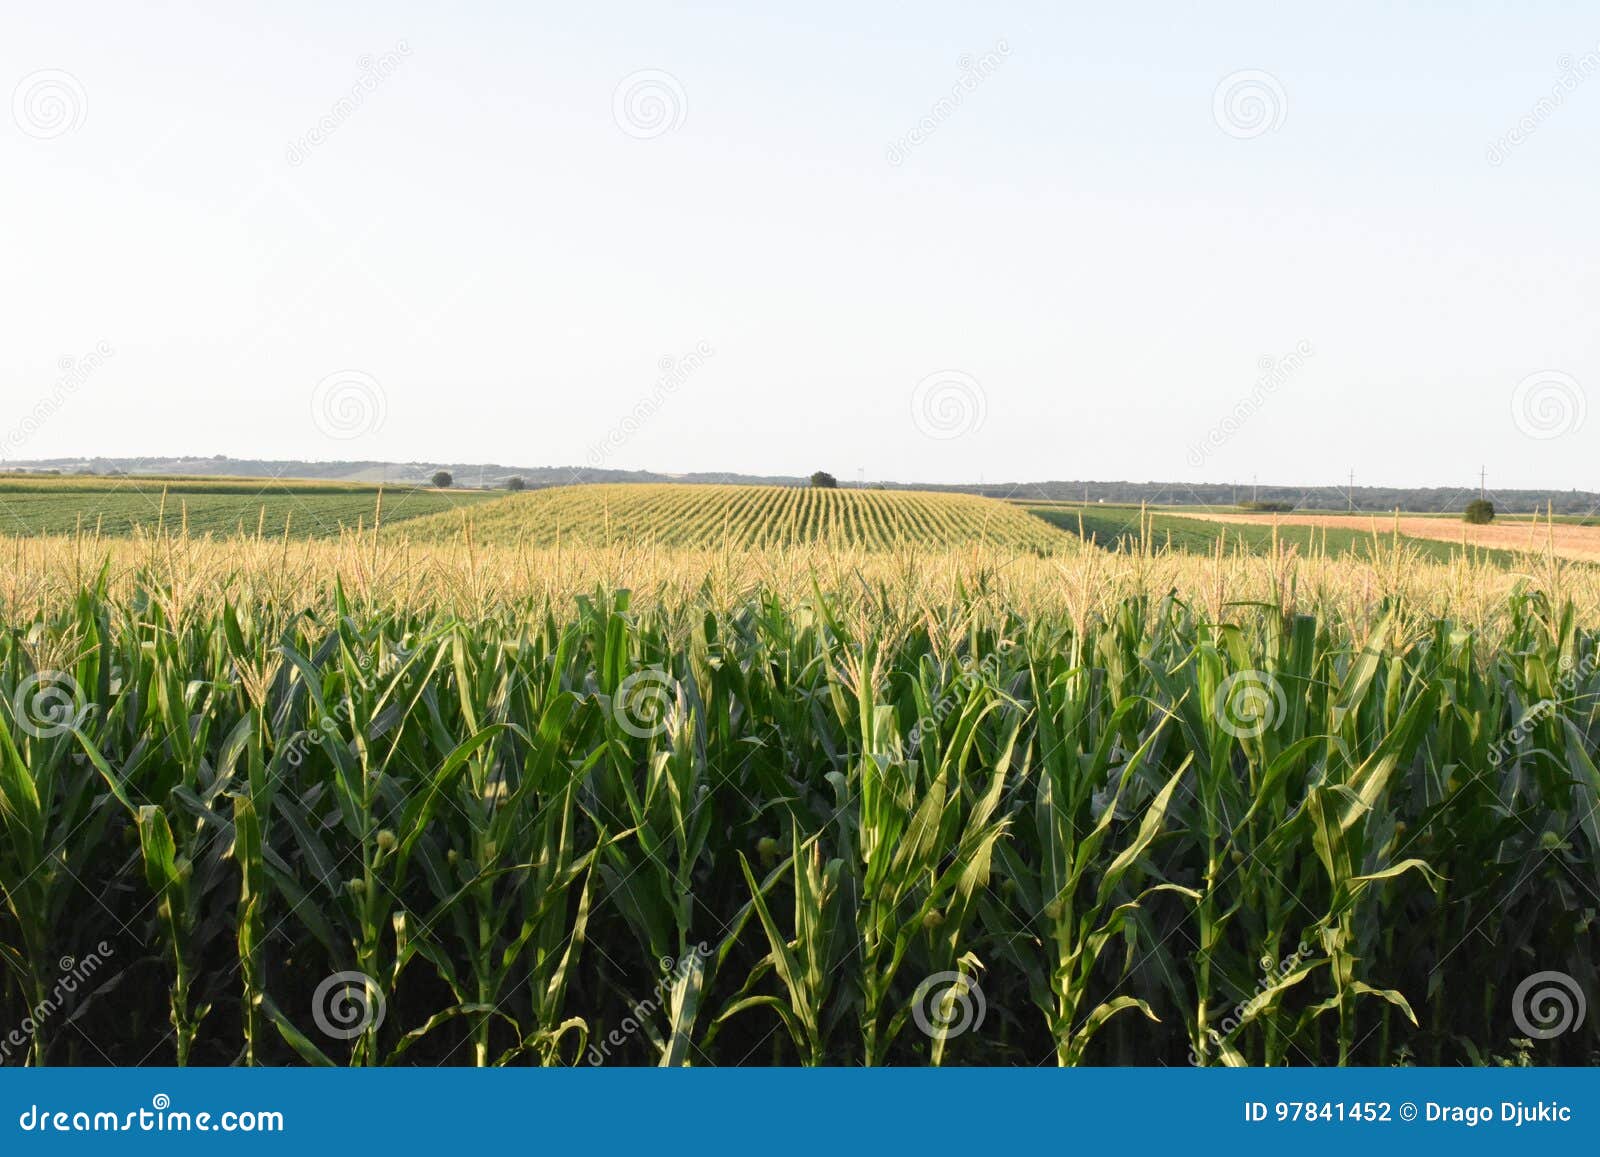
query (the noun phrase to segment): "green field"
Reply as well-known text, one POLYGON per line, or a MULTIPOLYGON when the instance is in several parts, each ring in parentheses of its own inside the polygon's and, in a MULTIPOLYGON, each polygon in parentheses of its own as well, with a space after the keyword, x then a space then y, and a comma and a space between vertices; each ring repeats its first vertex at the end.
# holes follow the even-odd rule
POLYGON ((377 487, 370 485, 267 479, 162 478, 130 475, 112 478, 0 475, 0 535, 25 536, 98 532, 115 537, 164 529, 170 533, 227 535, 263 533, 267 537, 282 537, 287 525, 291 538, 331 536, 360 525, 370 527, 382 492, 382 519, 386 525, 504 496, 496 492, 377 487))
MULTIPOLYGON (((1195 554, 1213 554, 1221 543, 1224 550, 1258 554, 1269 553, 1275 540, 1283 548, 1294 548, 1302 555, 1325 552, 1331 557, 1368 558, 1398 542, 1424 560, 1447 561, 1464 555, 1462 545, 1389 533, 1373 534, 1369 528, 1345 528, 1211 522, 1197 518, 1128 506, 1028 503, 1023 508, 1061 530, 1086 538, 1106 550, 1136 551, 1144 541, 1154 550, 1170 550, 1195 554)), ((1504 565, 1514 557, 1504 551, 1478 548, 1464 551, 1468 556, 1504 565)))

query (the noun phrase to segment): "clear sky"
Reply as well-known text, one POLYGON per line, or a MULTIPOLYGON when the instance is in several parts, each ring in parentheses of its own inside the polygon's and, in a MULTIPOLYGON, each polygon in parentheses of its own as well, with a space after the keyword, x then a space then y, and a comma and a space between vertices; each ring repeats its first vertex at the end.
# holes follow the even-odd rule
POLYGON ((1600 487, 1600 270, 1600 10, 1592 4, 667 4, 8 3, 0 20, 0 259, 0 449, 6 457, 175 454, 603 465, 953 481, 1076 478, 1322 483, 1471 485, 1487 463, 1491 486, 1600 487))

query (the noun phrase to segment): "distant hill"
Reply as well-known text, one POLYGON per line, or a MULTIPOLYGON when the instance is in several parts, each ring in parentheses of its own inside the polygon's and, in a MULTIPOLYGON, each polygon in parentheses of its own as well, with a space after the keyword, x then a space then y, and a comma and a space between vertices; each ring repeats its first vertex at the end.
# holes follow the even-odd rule
MULTIPOLYGON (((269 460, 216 457, 180 457, 43 459, 2 464, 0 469, 107 474, 223 475, 425 485, 436 470, 450 471, 457 487, 499 489, 518 476, 531 489, 577 484, 618 482, 805 486, 807 477, 704 472, 678 474, 560 466, 520 466, 485 463, 269 460)), ((1477 486, 1418 488, 1361 486, 1347 494, 1345 488, 1284 485, 1241 486, 1231 483, 1204 483, 1055 480, 974 484, 940 484, 869 481, 865 485, 877 489, 939 490, 1007 499, 1228 506, 1247 500, 1287 504, 1291 509, 1342 511, 1351 503, 1361 511, 1459 512, 1477 493, 1477 486)), ((1588 514, 1600 511, 1600 493, 1574 490, 1491 490, 1488 495, 1502 513, 1523 513, 1552 506, 1559 514, 1588 514)), ((844 488, 854 488, 846 477, 844 488)))
POLYGON ((437 470, 450 471, 458 487, 503 489, 511 478, 520 476, 529 488, 604 482, 722 483, 785 485, 807 485, 808 478, 701 472, 682 474, 556 466, 510 466, 490 463, 420 462, 399 463, 364 460, 312 461, 159 456, 142 458, 128 457, 63 458, 16 461, 0 464, 0 470, 101 474, 260 477, 426 485, 437 470))

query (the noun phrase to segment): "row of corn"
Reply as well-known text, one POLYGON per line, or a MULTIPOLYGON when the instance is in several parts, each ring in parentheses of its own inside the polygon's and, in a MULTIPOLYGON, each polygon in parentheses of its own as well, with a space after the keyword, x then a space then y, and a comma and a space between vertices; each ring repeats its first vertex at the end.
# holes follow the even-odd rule
POLYGON ((977 597, 910 609, 857 591, 635 607, 619 589, 467 619, 430 607, 359 604, 343 596, 181 611, 154 578, 131 598, 90 580, 73 603, 6 625, 0 652, 0 1062, 18 1064, 1384 1064, 1593 1063, 1600 844, 1598 635, 1533 591, 1511 597, 1492 649, 1473 631, 1382 605, 1348 621, 1248 605, 1218 623, 1178 598, 1128 598, 1107 618, 1026 618, 977 597))

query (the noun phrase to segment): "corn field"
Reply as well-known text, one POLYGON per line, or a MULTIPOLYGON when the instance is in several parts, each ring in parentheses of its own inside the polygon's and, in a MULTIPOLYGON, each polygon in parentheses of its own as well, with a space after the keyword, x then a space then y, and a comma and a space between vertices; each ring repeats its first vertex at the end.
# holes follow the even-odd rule
POLYGON ((0 642, 0 1059, 9 1064, 696 1065, 1242 1065, 1593 1063, 1600 833, 1600 615, 1592 571, 1548 560, 1532 577, 1447 566, 1244 558, 777 555, 424 551, 370 540, 320 544, 36 541, 13 549, 0 642))
POLYGON ((740 550, 781 548, 824 541, 840 548, 942 547, 951 543, 967 542, 1043 552, 1075 545, 1073 540, 1018 506, 965 494, 741 485, 598 484, 514 494, 476 507, 436 513, 404 523, 403 534, 412 540, 454 543, 470 532, 477 542, 550 546, 559 541, 584 546, 626 543, 672 547, 728 546, 740 550))

